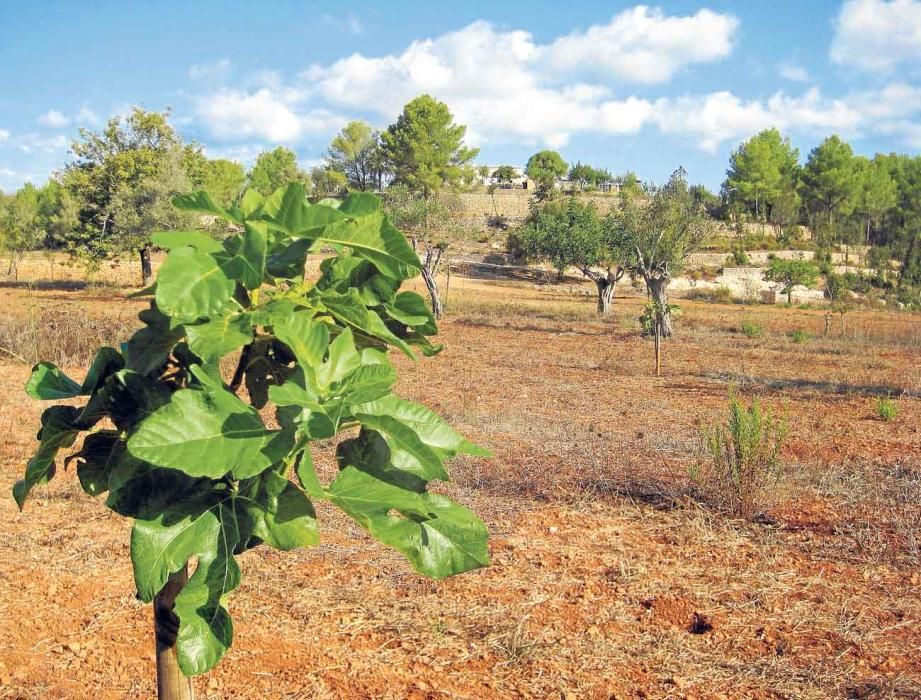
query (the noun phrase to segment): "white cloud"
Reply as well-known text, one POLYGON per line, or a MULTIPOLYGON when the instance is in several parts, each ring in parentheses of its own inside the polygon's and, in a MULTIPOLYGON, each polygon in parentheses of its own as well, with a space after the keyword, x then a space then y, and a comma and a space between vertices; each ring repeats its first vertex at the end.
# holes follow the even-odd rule
POLYGON ((296 112, 296 106, 302 99, 301 93, 292 89, 273 90, 269 88, 263 88, 253 92, 234 90, 223 90, 198 100, 196 111, 198 116, 208 127, 213 135, 220 139, 232 140, 258 138, 274 143, 296 143, 304 133, 331 130, 341 125, 341 119, 334 117, 324 110, 310 110, 305 113, 296 112))
POLYGON ((4 129, 0 129, 0 142, 3 142, 9 139, 10 135, 9 131, 4 129))
POLYGON ((70 145, 69 139, 65 136, 60 134, 48 136, 34 132, 30 132, 18 136, 11 144, 18 148, 22 152, 28 154, 38 153, 55 154, 64 153, 70 145))
POLYGON ((794 82, 810 82, 810 77, 808 71, 801 66, 787 62, 783 62, 778 67, 778 74, 786 80, 794 82))
POLYGON ((657 83, 669 80, 680 68, 695 63, 711 62, 727 57, 733 49, 733 38, 739 23, 735 17, 703 9, 691 16, 666 16, 661 10, 640 5, 615 15, 608 24, 591 26, 584 32, 574 32, 553 42, 547 49, 549 62, 558 69, 569 70, 587 68, 594 71, 606 71, 621 79, 643 83, 657 83))
POLYGON ((42 115, 38 119, 39 123, 52 128, 62 128, 68 126, 70 123, 70 118, 59 111, 55 110, 50 110, 50 111, 42 115))
POLYGON ((225 58, 209 63, 192 65, 189 69, 188 74, 192 80, 199 80, 209 82, 219 82, 225 79, 229 74, 231 67, 231 60, 225 58))
POLYGON ((347 32, 353 35, 360 35, 364 33, 364 24, 358 16, 351 12, 342 17, 327 13, 320 16, 322 22, 328 25, 347 32))
POLYGON ((91 109, 84 105, 78 111, 74 116, 73 120, 76 124, 84 126, 95 126, 101 123, 99 116, 91 109))
POLYGON ((12 192, 18 189, 27 182, 33 182, 38 181, 32 173, 19 172, 5 167, 0 167, 0 191, 7 192, 12 192))
MULTIPOLYGON (((696 61, 715 60, 731 51, 736 19, 703 10, 690 17, 670 17, 641 6, 615 16, 610 23, 540 44, 526 30, 500 30, 484 20, 430 39, 415 40, 402 51, 377 57, 355 53, 327 65, 313 65, 288 84, 282 75, 267 70, 234 90, 224 89, 198 102, 198 117, 220 140, 298 144, 311 134, 336 131, 347 118, 334 116, 339 111, 372 118, 384 124, 394 120, 406 102, 425 92, 448 104, 458 122, 468 126, 467 143, 480 146, 497 141, 562 148, 576 134, 632 134, 648 127, 687 140, 709 153, 727 142, 738 141, 768 126, 818 136, 834 131, 851 138, 871 134, 888 134, 908 144, 921 139, 921 89, 906 83, 894 83, 875 90, 832 97, 814 88, 797 95, 783 91, 759 98, 744 98, 727 91, 654 97, 623 94, 617 83, 628 77, 633 80, 659 80, 696 61), (634 70, 649 47, 661 49, 642 71, 634 70), (559 53, 576 42, 586 45, 565 59, 559 53), (562 69, 576 71, 563 79, 562 69), (698 36, 697 45, 687 37, 698 36)), ((809 78, 803 69, 792 64, 780 64, 791 81, 809 78)))
POLYGON ((831 57, 834 62, 873 72, 890 72, 900 63, 908 63, 918 67, 921 63, 921 3, 917 0, 849 0, 844 4, 836 21, 836 31, 831 48, 831 57))

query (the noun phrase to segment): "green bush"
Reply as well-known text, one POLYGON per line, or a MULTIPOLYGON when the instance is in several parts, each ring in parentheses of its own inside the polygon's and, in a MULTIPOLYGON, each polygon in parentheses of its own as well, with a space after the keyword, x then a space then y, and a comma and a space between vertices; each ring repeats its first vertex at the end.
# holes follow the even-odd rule
POLYGON ((733 389, 729 392, 728 421, 703 430, 702 440, 705 459, 692 470, 691 477, 718 506, 735 515, 751 518, 762 511, 767 497, 776 485, 782 475, 780 453, 787 434, 786 420, 775 418, 769 410, 763 410, 757 398, 753 398, 749 406, 745 406, 733 389))
POLYGON ((805 330, 801 329, 796 329, 789 335, 793 343, 800 344, 805 344, 810 338, 809 334, 805 330))
POLYGON ((887 396, 878 398, 876 402, 876 412, 879 418, 886 422, 890 422, 894 421, 898 413, 898 407, 896 401, 887 396))
POLYGON ((743 334, 749 338, 755 339, 763 336, 763 329, 761 325, 753 321, 743 320, 741 323, 741 330, 743 334))

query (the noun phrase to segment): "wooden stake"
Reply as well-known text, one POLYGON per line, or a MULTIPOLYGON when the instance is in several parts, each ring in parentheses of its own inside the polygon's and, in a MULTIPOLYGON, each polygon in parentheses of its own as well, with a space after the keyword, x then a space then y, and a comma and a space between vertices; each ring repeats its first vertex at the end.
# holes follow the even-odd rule
POLYGON ((194 700, 191 678, 185 677, 179 667, 176 639, 178 631, 178 621, 173 611, 175 599, 186 584, 188 577, 187 567, 184 566, 180 571, 171 574, 165 586, 155 598, 153 603, 156 646, 157 687, 159 700, 194 700))

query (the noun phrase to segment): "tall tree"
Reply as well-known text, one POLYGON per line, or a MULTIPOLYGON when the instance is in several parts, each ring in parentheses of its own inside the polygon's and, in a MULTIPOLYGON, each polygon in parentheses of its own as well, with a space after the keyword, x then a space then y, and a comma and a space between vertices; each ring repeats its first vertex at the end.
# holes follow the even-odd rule
POLYGON ((296 154, 290 149, 279 146, 272 150, 261 153, 247 175, 247 186, 257 191, 264 196, 268 196, 278 189, 292 182, 305 182, 307 178, 306 174, 298 167, 296 154))
MULTIPOLYGON (((407 207, 424 215, 423 225, 408 232, 414 248, 422 261, 421 273, 430 296, 433 313, 437 319, 441 315, 442 307, 437 280, 437 275, 447 244, 447 238, 439 227, 450 222, 450 215, 442 216, 442 204, 437 197, 444 185, 455 185, 470 178, 472 168, 470 164, 480 150, 464 145, 466 126, 456 124, 447 105, 423 94, 406 105, 395 123, 390 125, 381 135, 383 152, 397 187, 405 187, 406 197, 412 200, 407 207)), ((387 198, 392 203, 404 196, 387 198)))
POLYGON ((614 219, 601 219, 593 202, 583 203, 571 196, 566 202, 550 202, 533 207, 528 220, 520 232, 520 241, 526 256, 532 259, 549 261, 561 275, 566 268, 572 266, 578 268, 582 274, 596 284, 598 297, 597 308, 600 314, 610 313, 617 282, 624 276, 631 251, 623 235, 623 230, 614 219))
POLYGON ((549 198, 552 194, 557 181, 567 173, 567 164, 558 152, 550 150, 542 150, 532 155, 527 162, 525 170, 527 176, 537 184, 536 195, 539 201, 549 198))
POLYGON ((68 239, 79 225, 79 211, 77 203, 68 190, 56 177, 52 177, 38 192, 38 212, 39 226, 44 233, 44 244, 50 248, 63 247, 68 239))
POLYGON ((39 246, 42 242, 43 232, 41 228, 39 190, 30 183, 27 183, 11 197, 6 198, 5 205, 0 213, 0 245, 10 257, 7 274, 18 277, 19 263, 26 252, 39 246))
POLYGON ((884 215, 895 206, 898 200, 898 186, 884 160, 879 157, 870 160, 859 156, 856 161, 857 179, 854 207, 855 213, 863 218, 865 233, 865 244, 870 246, 872 227, 879 225, 884 215))
POLYGON ((712 222, 692 196, 688 186, 684 169, 679 167, 664 186, 652 189, 648 203, 637 197, 623 194, 620 211, 614 215, 614 224, 620 228, 620 234, 631 248, 630 267, 644 278, 651 299, 658 309, 657 322, 662 337, 669 337, 672 332, 670 308, 667 301, 667 287, 673 276, 682 270, 688 257, 712 231, 712 222))
POLYGON ((782 136, 778 130, 772 128, 760 132, 739 146, 730 156, 730 165, 723 188, 731 200, 741 201, 754 215, 757 220, 777 223, 773 210, 779 205, 788 212, 791 204, 789 197, 795 197, 799 154, 798 150, 792 147, 789 138, 782 136))
MULTIPOLYGON (((79 139, 71 145, 75 160, 67 165, 63 180, 78 202, 80 225, 67 242, 67 248, 97 258, 130 250, 139 254, 145 282, 150 269, 150 230, 141 235, 132 227, 122 227, 116 215, 116 207, 124 217, 128 212, 123 203, 133 198, 132 191, 142 183, 158 175, 169 153, 182 160, 187 156, 176 133, 168 121, 169 113, 148 112, 136 107, 126 118, 113 117, 99 134, 82 128, 79 139)), ((140 205, 145 199, 134 198, 140 205)))
POLYGON ((818 220, 827 225, 830 237, 834 240, 836 218, 848 214, 853 208, 858 182, 858 175, 855 158, 851 146, 836 135, 832 135, 811 151, 802 173, 802 188, 803 198, 815 217, 822 217, 818 220))
POLYGON ((162 162, 156 171, 146 176, 130 187, 120 188, 111 202, 111 209, 119 228, 120 246, 126 249, 141 250, 142 281, 146 285, 152 277, 151 245, 150 236, 154 231, 168 229, 192 228, 194 219, 191 215, 174 207, 172 201, 175 196, 192 190, 191 179, 186 171, 182 149, 173 146, 165 154, 162 162))
POLYGON ((407 104, 395 123, 390 125, 381 135, 383 152, 393 174, 395 183, 407 186, 410 190, 422 192, 424 196, 436 193, 446 184, 455 184, 464 179, 468 165, 478 154, 479 149, 466 147, 464 141, 467 126, 455 124, 448 106, 427 95, 421 95, 407 104))
POLYGON ((326 159, 328 167, 344 174, 350 188, 365 191, 381 188, 383 176, 383 163, 379 133, 364 121, 350 121, 331 142, 326 159))

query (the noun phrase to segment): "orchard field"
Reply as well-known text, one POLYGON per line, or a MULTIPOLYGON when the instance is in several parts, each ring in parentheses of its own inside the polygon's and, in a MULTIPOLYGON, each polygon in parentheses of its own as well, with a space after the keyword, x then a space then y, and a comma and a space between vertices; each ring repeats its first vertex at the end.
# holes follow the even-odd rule
MULTIPOLYGON (((915 314, 857 310, 833 319, 825 337, 825 310, 683 302, 675 338, 665 343, 663 376, 654 377, 651 343, 640 338, 637 320, 645 300, 626 284, 620 285, 611 317, 599 320, 592 295, 573 293, 580 281, 548 286, 529 280, 452 276, 441 330, 444 353, 415 363, 400 357, 398 393, 437 410, 469 438, 493 450, 493 458, 458 458, 444 492, 481 515, 489 528, 492 566, 436 583, 414 574, 400 555, 376 543, 348 519, 319 503, 319 514, 326 522, 320 546, 281 553, 261 546, 239 557, 244 581, 229 604, 235 620, 235 643, 222 663, 194 683, 201 698, 735 698, 921 697, 921 317, 915 314), (726 517, 688 473, 700 458, 700 429, 724 418, 729 385, 788 416, 790 433, 782 452, 784 475, 755 522, 726 517), (877 417, 876 401, 890 395, 899 409, 892 422, 877 417), (756 339, 739 332, 743 320, 758 324, 764 332, 756 339), (792 342, 795 330, 806 330, 806 342, 792 342)), ((150 698, 154 692, 150 607, 136 600, 128 549, 131 524, 83 493, 72 469, 36 490, 21 514, 10 497, 0 498, 0 620, 0 698, 150 698)), ((0 480, 6 494, 32 451, 41 406, 22 392, 35 352, 79 378, 97 344, 127 337, 144 302, 126 299, 126 289, 58 280, 54 286, 7 285, 0 290, 0 427, 0 480)), ((321 476, 335 471, 335 446, 330 440, 313 453, 321 476)))

